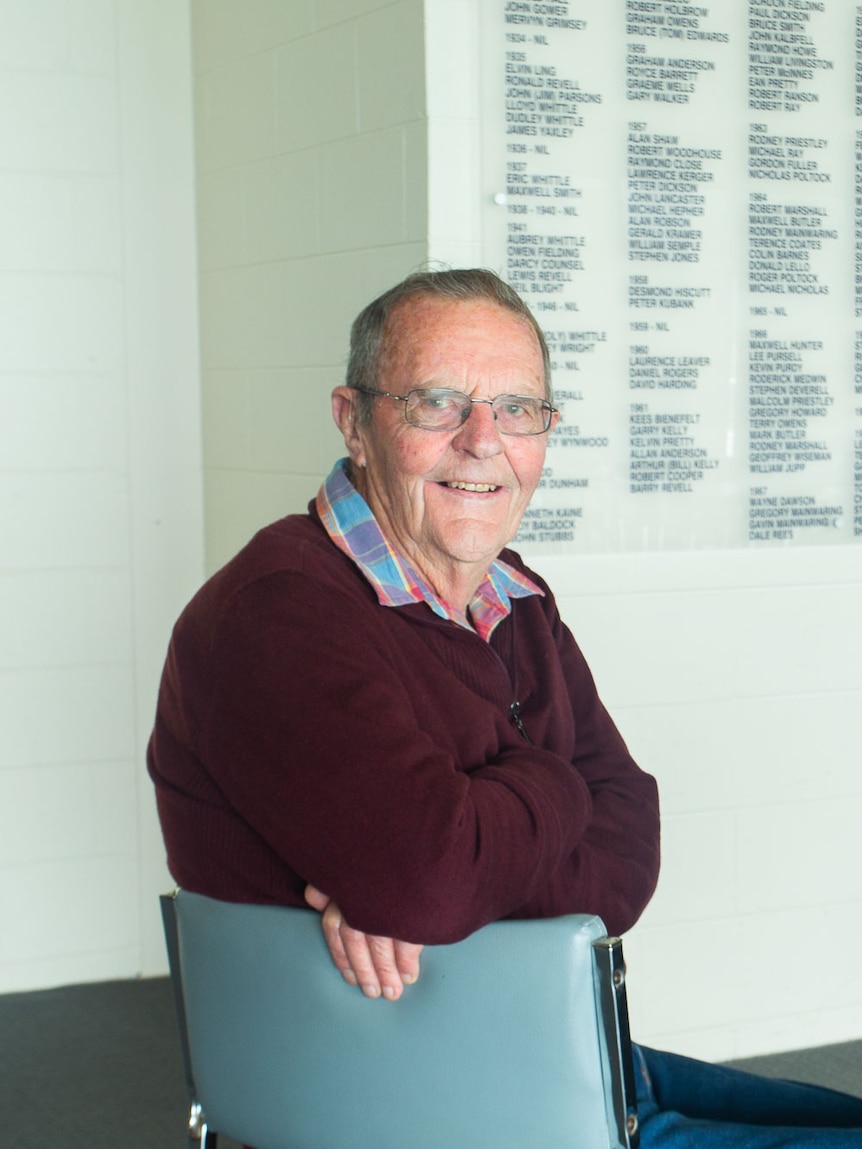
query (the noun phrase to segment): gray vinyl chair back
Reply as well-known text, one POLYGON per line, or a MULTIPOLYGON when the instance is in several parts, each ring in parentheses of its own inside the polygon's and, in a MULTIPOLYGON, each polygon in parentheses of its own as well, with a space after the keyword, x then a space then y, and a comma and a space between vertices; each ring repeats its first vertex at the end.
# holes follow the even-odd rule
POLYGON ((189 1144, 214 1149, 216 1131, 263 1149, 633 1149, 637 1135, 621 947, 596 916, 575 915, 550 920, 491 924, 458 944, 425 948, 420 979, 397 1003, 368 999, 344 982, 331 963, 315 911, 224 903, 181 890, 161 898, 191 1106, 189 1144))

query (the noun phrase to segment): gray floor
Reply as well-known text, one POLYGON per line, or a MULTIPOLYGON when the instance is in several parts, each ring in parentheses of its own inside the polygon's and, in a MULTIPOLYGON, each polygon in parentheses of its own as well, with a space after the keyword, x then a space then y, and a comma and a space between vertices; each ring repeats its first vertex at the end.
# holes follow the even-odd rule
MULTIPOLYGON (((186 1149, 187 1103, 169 980, 161 978, 68 987, 54 990, 0 996, 0 1145, 9 1149, 179 1149, 186 1149)), ((219 1149, 237 1149, 237 1142, 219 1137, 219 1149)))
POLYGON ((809 1082, 862 1097, 862 1040, 770 1056, 744 1059, 730 1063, 739 1068, 770 1077, 779 1077, 809 1082))
MULTIPOLYGON (((185 1149, 186 1098, 170 988, 167 978, 104 983, 20 994, 0 996, 0 1145, 13 1149, 118 1149, 185 1149)), ((862 1094, 862 1041, 734 1063, 767 1075, 789 1077, 862 1094)), ((236 1149, 236 1142, 220 1137, 220 1149, 236 1149)))

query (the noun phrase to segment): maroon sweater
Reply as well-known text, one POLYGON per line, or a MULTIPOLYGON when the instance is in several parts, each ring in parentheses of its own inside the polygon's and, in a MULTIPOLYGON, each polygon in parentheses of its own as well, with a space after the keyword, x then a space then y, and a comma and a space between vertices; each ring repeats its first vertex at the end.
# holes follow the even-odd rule
MULTIPOLYGON (((464 628, 437 617, 425 604, 383 608, 358 568, 332 544, 315 515, 287 517, 263 530, 200 590, 179 619, 170 643, 148 755, 172 875, 182 887, 225 900, 301 905, 308 881, 336 900, 350 925, 367 932, 423 943, 451 943, 495 919, 541 917, 582 911, 599 913, 612 934, 631 927, 654 891, 659 865, 659 816, 655 781, 637 767, 599 699, 584 658, 559 616, 551 593, 517 600, 488 643, 464 628), (517 700, 528 742, 510 715, 517 700)), ((504 560, 525 571, 517 555, 504 551, 504 560)))

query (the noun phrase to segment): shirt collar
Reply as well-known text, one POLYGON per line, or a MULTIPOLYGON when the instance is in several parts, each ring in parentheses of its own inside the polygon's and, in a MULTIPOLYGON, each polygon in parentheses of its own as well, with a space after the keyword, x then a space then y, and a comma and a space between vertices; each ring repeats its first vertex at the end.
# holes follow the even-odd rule
POLYGON ((353 485, 348 475, 348 459, 343 459, 336 463, 317 495, 316 508, 329 537, 357 566, 375 591, 381 605, 392 607, 424 602, 440 617, 475 631, 487 642, 495 628, 511 611, 511 599, 545 593, 533 581, 500 558, 493 562, 469 604, 469 616, 441 600, 383 534, 369 506, 353 485))

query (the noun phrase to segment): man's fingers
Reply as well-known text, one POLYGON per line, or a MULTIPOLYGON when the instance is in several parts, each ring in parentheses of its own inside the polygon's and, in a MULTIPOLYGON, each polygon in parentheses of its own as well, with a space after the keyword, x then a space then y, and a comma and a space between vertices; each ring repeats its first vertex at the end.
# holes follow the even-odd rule
POLYGON ((345 978, 352 984, 357 984, 352 972, 351 963, 346 951, 341 930, 348 929, 336 904, 330 901, 323 910, 322 919, 322 926, 324 934, 333 962, 345 978))
POLYGON ((395 961, 403 984, 412 985, 418 980, 420 969, 420 955, 424 946, 418 944, 395 941, 395 961))
MULTIPOLYGON (((359 986, 364 994, 371 998, 383 997, 394 1002, 401 996, 405 982, 396 957, 396 944, 392 939, 372 936, 351 928, 340 918, 336 929, 335 915, 331 915, 329 924, 332 934, 327 933, 327 940, 336 965, 350 984, 359 986)), ((418 961, 405 960, 405 971, 414 980, 418 971, 418 961)), ((324 922, 325 932, 328 925, 324 922)))
POLYGON ((403 992, 404 985, 413 984, 419 977, 419 957, 423 946, 366 934, 349 926, 344 920, 337 904, 310 885, 305 892, 306 900, 311 907, 322 909, 322 928, 333 962, 349 984, 358 985, 366 996, 373 998, 382 996, 388 1000, 397 1000, 403 992))
POLYGON ((388 1000, 397 1000, 403 993, 404 981, 396 956, 396 950, 399 943, 390 938, 367 936, 366 940, 370 956, 381 991, 388 1000))
MULTIPOLYGON (((344 920, 336 904, 330 901, 323 913, 322 922, 325 937, 334 963, 349 984, 359 985, 365 995, 372 998, 383 996, 391 997, 391 984, 394 979, 384 956, 376 951, 372 957, 371 943, 386 940, 370 938, 362 932, 351 928, 344 920), (379 971, 376 963, 379 959, 380 963, 379 971)), ((394 977, 398 978, 393 955, 390 964, 395 973, 394 977)))
POLYGON ((330 901, 330 897, 315 887, 309 884, 305 887, 304 896, 308 905, 319 912, 323 912, 326 908, 330 901))

